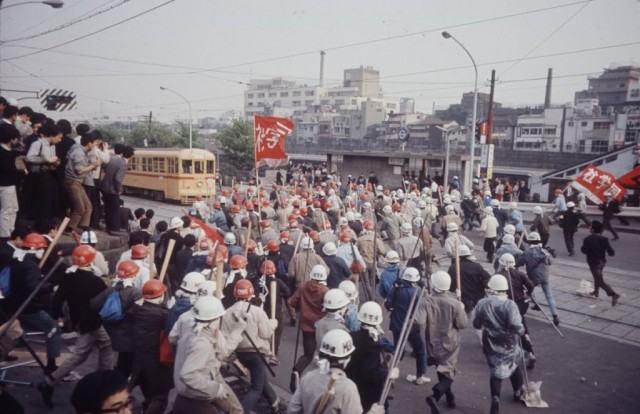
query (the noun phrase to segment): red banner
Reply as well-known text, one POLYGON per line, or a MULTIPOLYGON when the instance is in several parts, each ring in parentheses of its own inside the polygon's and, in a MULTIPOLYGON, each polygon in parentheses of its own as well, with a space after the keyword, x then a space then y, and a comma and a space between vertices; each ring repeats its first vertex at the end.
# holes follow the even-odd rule
POLYGON ((224 238, 215 230, 210 227, 203 221, 194 217, 190 215, 187 211, 183 210, 183 213, 192 221, 199 225, 209 239, 220 242, 218 244, 224 244, 224 238))
POLYGON ((286 165, 289 161, 288 156, 285 152, 285 137, 293 131, 294 125, 291 120, 284 118, 272 117, 254 116, 254 128, 255 148, 256 162, 257 166, 266 165, 272 167, 276 167, 286 165))
POLYGON ((640 165, 633 169, 633 170, 619 178, 618 181, 620 184, 626 188, 635 189, 640 189, 640 165))
POLYGON ((605 202, 605 193, 611 194, 612 198, 616 199, 620 201, 626 193, 626 189, 616 180, 614 175, 610 173, 597 168, 590 163, 575 180, 571 184, 572 187, 583 193, 592 201, 597 204, 605 202))

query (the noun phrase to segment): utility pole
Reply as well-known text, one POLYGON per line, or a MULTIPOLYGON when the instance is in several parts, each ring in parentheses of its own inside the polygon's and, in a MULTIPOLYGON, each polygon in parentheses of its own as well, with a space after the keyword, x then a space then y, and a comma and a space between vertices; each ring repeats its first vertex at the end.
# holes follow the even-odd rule
POLYGON ((491 144, 492 133, 493 127, 493 103, 494 99, 495 77, 495 70, 492 70, 491 75, 490 91, 489 102, 488 114, 487 118, 488 122, 486 134, 486 144, 489 145, 491 144))
POLYGON ((148 136, 149 142, 151 139, 151 134, 152 116, 152 111, 150 111, 148 122, 148 136))

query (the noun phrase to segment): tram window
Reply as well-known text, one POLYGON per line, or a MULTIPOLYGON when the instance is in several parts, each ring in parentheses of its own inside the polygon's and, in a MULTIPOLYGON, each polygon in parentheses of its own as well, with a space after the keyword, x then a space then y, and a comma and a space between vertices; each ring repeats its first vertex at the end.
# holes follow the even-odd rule
POLYGON ((203 162, 201 161, 194 161, 194 172, 197 174, 201 174, 204 172, 203 169, 203 162))
POLYGON ((169 158, 171 159, 167 159, 168 165, 169 166, 168 171, 169 174, 174 174, 178 173, 178 160, 175 158, 169 158))
POLYGON ((191 173, 192 171, 192 160, 182 160, 182 173, 191 173))
POLYGON ((142 171, 144 171, 145 172, 149 170, 148 165, 148 158, 142 158, 142 171))
POLYGON ((207 160, 206 163, 206 173, 209 174, 213 174, 214 172, 214 161, 212 160, 207 160))

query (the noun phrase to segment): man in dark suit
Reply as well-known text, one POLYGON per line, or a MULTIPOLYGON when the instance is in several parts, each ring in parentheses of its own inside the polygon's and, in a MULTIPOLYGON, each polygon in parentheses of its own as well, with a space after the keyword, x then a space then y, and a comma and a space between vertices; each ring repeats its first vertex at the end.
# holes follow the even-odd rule
POLYGON ((606 253, 610 256, 614 256, 615 252, 611 246, 608 239, 602 235, 603 229, 603 225, 599 221, 595 220, 591 222, 591 234, 584 239, 581 250, 587 257, 587 261, 594 279, 594 291, 589 294, 593 297, 597 299, 600 287, 612 298, 612 306, 616 305, 620 296, 608 285, 604 281, 603 274, 603 270, 606 263, 606 253))
POLYGON ((599 205, 599 209, 603 211, 603 223, 602 221, 603 228, 610 231, 614 237, 613 240, 618 240, 619 237, 616 231, 611 224, 611 220, 613 219, 615 215, 621 212, 620 203, 616 199, 612 198, 611 194, 607 192, 605 195, 606 201, 599 205))
POLYGON ((102 194, 105 208, 105 214, 106 230, 108 234, 119 234, 120 226, 120 218, 119 214, 120 204, 120 196, 123 190, 123 180, 127 170, 127 163, 134 155, 134 149, 128 146, 123 149, 122 154, 113 156, 104 168, 104 176, 100 186, 100 190, 102 194))
POLYGON ((0 127, 0 239, 8 240, 10 235, 14 228, 17 215, 19 209, 16 188, 16 184, 24 177, 28 174, 27 169, 21 170, 16 168, 15 154, 11 149, 12 145, 15 145, 20 137, 20 132, 12 125, 3 123, 0 127))

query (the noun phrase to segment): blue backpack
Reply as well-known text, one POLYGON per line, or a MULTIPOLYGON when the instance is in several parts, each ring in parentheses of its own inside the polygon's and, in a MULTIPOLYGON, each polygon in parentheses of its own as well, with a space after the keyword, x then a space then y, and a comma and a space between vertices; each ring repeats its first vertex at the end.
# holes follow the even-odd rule
POLYGON ((9 296, 11 292, 10 289, 10 281, 11 269, 10 265, 7 265, 0 270, 0 292, 5 298, 9 296))
POLYGON ((108 323, 115 323, 120 321, 124 318, 124 314, 122 308, 121 298, 118 290, 114 290, 113 292, 109 294, 102 307, 100 310, 99 314, 103 322, 108 323))

